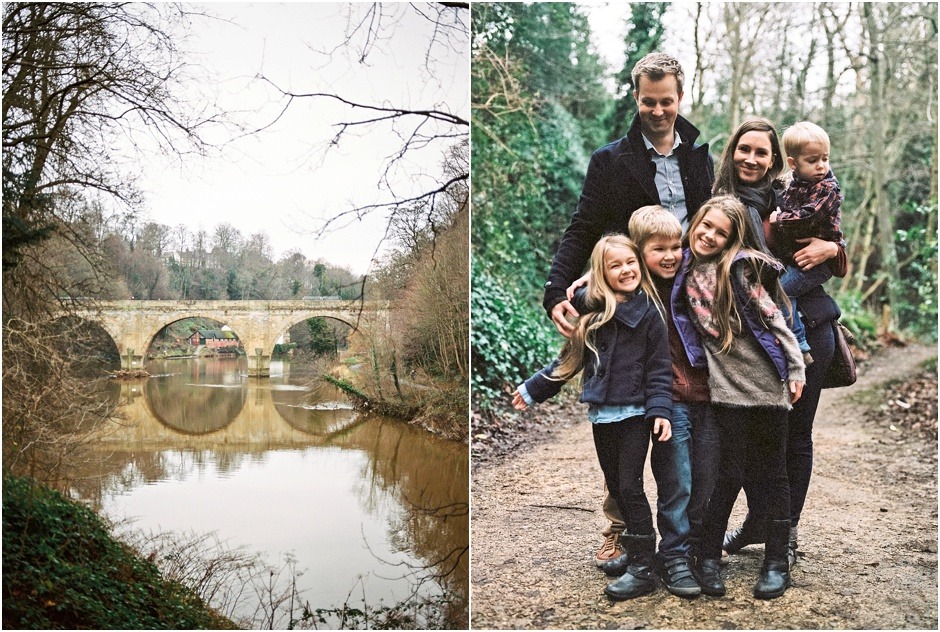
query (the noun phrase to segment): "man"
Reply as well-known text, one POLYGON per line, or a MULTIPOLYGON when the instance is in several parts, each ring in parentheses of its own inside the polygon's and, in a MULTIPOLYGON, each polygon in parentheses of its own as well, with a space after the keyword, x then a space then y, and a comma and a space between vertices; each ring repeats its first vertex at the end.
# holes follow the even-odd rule
POLYGON ((674 214, 685 229, 695 212, 711 195, 714 171, 707 145, 693 145, 700 132, 677 112, 683 96, 684 74, 677 60, 666 53, 650 53, 638 62, 632 72, 635 99, 638 105, 638 112, 626 136, 595 151, 591 158, 577 209, 563 236, 551 267, 545 287, 543 305, 561 334, 567 337, 574 330, 568 319, 579 316, 566 297, 567 287, 581 275, 595 243, 607 232, 626 232, 632 211, 647 205, 661 205, 674 214))
MULTIPOLYGON (((683 96, 684 73, 678 61, 666 53, 650 53, 640 60, 631 71, 638 111, 626 136, 595 151, 591 158, 577 209, 555 255, 545 287, 543 305, 559 332, 567 338, 574 328, 569 319, 577 318, 578 314, 566 297, 566 290, 581 274, 597 240, 608 232, 627 233, 629 220, 634 211, 644 206, 660 205, 676 216, 685 231, 698 208, 710 197, 714 176, 713 162, 706 145, 694 145, 700 131, 677 113, 683 96)), ((604 531, 605 541, 595 555, 595 562, 599 567, 621 555, 618 540, 624 526, 616 506, 608 496, 603 508, 611 523, 604 531)), ((689 456, 686 452, 674 456, 688 464, 689 456)))

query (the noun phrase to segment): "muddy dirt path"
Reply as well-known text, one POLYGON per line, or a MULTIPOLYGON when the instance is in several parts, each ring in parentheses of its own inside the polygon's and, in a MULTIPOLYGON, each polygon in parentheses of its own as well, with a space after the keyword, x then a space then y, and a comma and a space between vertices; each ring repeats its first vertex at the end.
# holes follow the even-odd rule
MULTIPOLYGON (((618 603, 611 602, 601 593, 607 579, 594 565, 592 555, 602 539, 602 477, 594 452, 589 423, 579 416, 541 442, 475 468, 472 485, 472 628, 477 629, 783 629, 937 629, 937 444, 890 430, 849 396, 889 380, 908 378, 922 361, 936 355, 936 347, 910 346, 883 351, 862 369, 858 383, 851 388, 824 391, 815 425, 815 468, 800 527, 800 560, 792 572, 793 586, 783 597, 769 601, 754 600, 751 591, 763 557, 763 546, 749 547, 731 558, 723 573, 729 593, 723 598, 702 597, 689 601, 672 596, 661 585, 653 595, 618 603)), ((743 493, 732 517, 732 525, 740 525, 744 511, 743 493)), ((655 488, 647 465, 647 494, 655 504, 655 488)))

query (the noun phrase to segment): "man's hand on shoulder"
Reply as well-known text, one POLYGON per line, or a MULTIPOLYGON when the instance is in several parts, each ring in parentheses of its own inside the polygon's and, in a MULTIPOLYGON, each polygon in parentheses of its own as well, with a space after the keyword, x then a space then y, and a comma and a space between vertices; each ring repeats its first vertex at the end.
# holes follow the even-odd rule
POLYGON ((568 300, 564 300, 555 305, 551 311, 552 320, 560 333, 566 338, 570 337, 574 330, 574 326, 569 322, 569 318, 574 319, 579 317, 579 314, 568 300))
POLYGON ((591 272, 586 272, 584 275, 575 281, 567 288, 566 292, 566 296, 569 301, 573 299, 576 291, 581 287, 586 286, 590 277, 591 272))

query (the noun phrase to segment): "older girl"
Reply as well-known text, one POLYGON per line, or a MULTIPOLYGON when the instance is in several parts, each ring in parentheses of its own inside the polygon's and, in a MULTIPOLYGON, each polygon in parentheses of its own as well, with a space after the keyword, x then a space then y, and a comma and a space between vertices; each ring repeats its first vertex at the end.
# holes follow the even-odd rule
POLYGON ((702 593, 719 597, 725 593, 719 565, 724 532, 739 489, 738 470, 766 504, 769 522, 764 563, 753 594, 760 599, 780 597, 789 585, 787 554, 790 502, 786 468, 787 412, 800 397, 805 380, 803 355, 776 302, 786 300, 777 279, 783 267, 773 257, 745 246, 755 239, 744 205, 733 196, 718 196, 706 202, 693 219, 686 237, 688 247, 675 283, 686 299, 677 305, 682 315, 673 314, 680 334, 696 365, 706 361, 709 373, 709 387, 720 434, 721 460, 718 478, 703 522, 698 569, 702 593))
POLYGON ((513 406, 520 410, 555 395, 565 382, 583 370, 581 401, 589 404, 588 418, 592 421, 595 446, 606 484, 626 521, 625 540, 630 562, 624 575, 605 588, 605 593, 614 600, 626 600, 652 592, 657 582, 651 571, 655 540, 651 510, 643 488, 643 471, 652 435, 658 435, 658 441, 668 441, 671 435, 672 401, 672 371, 666 328, 658 298, 645 267, 641 253, 634 243, 621 234, 603 236, 592 250, 587 288, 575 294, 574 304, 581 316, 572 335, 565 344, 558 359, 521 385, 513 394, 513 406))

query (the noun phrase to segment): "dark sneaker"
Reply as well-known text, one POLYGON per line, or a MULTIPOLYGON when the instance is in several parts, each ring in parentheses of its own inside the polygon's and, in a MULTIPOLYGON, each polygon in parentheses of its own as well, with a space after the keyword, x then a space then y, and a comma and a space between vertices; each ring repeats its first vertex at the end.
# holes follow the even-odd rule
POLYGON ((674 595, 687 598, 693 598, 701 594, 702 590, 698 582, 694 576, 688 559, 682 558, 665 561, 660 572, 660 577, 668 591, 674 595))

